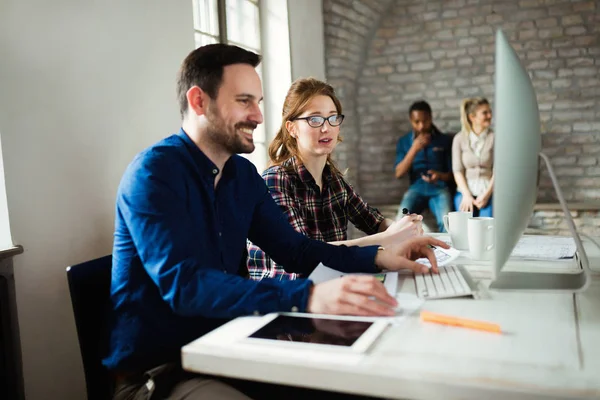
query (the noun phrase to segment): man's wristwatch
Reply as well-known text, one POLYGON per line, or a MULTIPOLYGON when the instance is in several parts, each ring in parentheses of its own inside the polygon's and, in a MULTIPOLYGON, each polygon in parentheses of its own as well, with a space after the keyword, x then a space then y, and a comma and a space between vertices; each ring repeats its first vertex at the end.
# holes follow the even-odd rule
MULTIPOLYGON (((383 269, 376 264, 374 264, 375 267, 379 272, 383 272, 383 269)), ((383 251, 386 249, 382 246, 379 246, 378 248, 378 252, 383 251)))

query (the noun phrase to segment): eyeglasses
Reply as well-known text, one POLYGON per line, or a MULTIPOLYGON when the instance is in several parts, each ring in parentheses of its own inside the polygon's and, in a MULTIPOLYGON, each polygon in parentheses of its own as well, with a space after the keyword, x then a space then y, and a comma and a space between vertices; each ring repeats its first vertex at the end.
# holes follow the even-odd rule
POLYGON ((328 121, 329 125, 333 127, 340 126, 344 119, 344 114, 335 114, 337 115, 332 115, 326 118, 321 116, 317 116, 301 117, 295 118, 292 120, 306 120, 309 126, 316 128, 320 127, 324 125, 325 121, 328 121))

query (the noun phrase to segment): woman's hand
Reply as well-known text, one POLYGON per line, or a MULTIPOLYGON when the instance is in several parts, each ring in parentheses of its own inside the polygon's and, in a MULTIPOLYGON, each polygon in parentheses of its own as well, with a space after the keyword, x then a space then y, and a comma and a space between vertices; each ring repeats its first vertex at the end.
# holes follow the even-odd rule
POLYGON ((423 234, 422 219, 423 219, 422 215, 412 214, 405 216, 391 224, 383 233, 384 238, 381 244, 383 246, 387 246, 399 243, 412 238, 421 236, 423 234))
POLYGON ((491 193, 486 193, 483 195, 479 196, 473 201, 473 205, 479 209, 486 207, 489 202, 490 196, 491 198, 491 193))
POLYGON ((466 194, 462 193, 462 199, 460 205, 460 211, 469 212, 473 212, 474 203, 474 199, 472 195, 470 193, 466 194))

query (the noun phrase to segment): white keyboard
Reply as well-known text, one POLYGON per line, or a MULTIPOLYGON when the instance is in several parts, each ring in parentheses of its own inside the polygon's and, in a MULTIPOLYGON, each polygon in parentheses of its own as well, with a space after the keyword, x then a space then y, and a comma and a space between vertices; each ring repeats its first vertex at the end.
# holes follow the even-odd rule
POLYGON ((442 299, 468 296, 473 297, 473 293, 470 287, 460 269, 454 265, 439 266, 439 274, 432 273, 424 274, 415 274, 415 280, 417 292, 417 296, 424 299, 442 299))

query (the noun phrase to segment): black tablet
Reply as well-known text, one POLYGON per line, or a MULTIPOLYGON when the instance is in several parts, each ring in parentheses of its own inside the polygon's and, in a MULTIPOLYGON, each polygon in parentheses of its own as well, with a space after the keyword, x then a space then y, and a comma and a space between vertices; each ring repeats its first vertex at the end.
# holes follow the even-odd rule
POLYGON ((372 319, 336 316, 298 313, 275 313, 264 316, 259 328, 243 339, 249 343, 278 345, 295 347, 299 349, 306 348, 341 351, 360 352, 366 351, 385 329, 388 325, 388 321, 384 319, 372 319))

